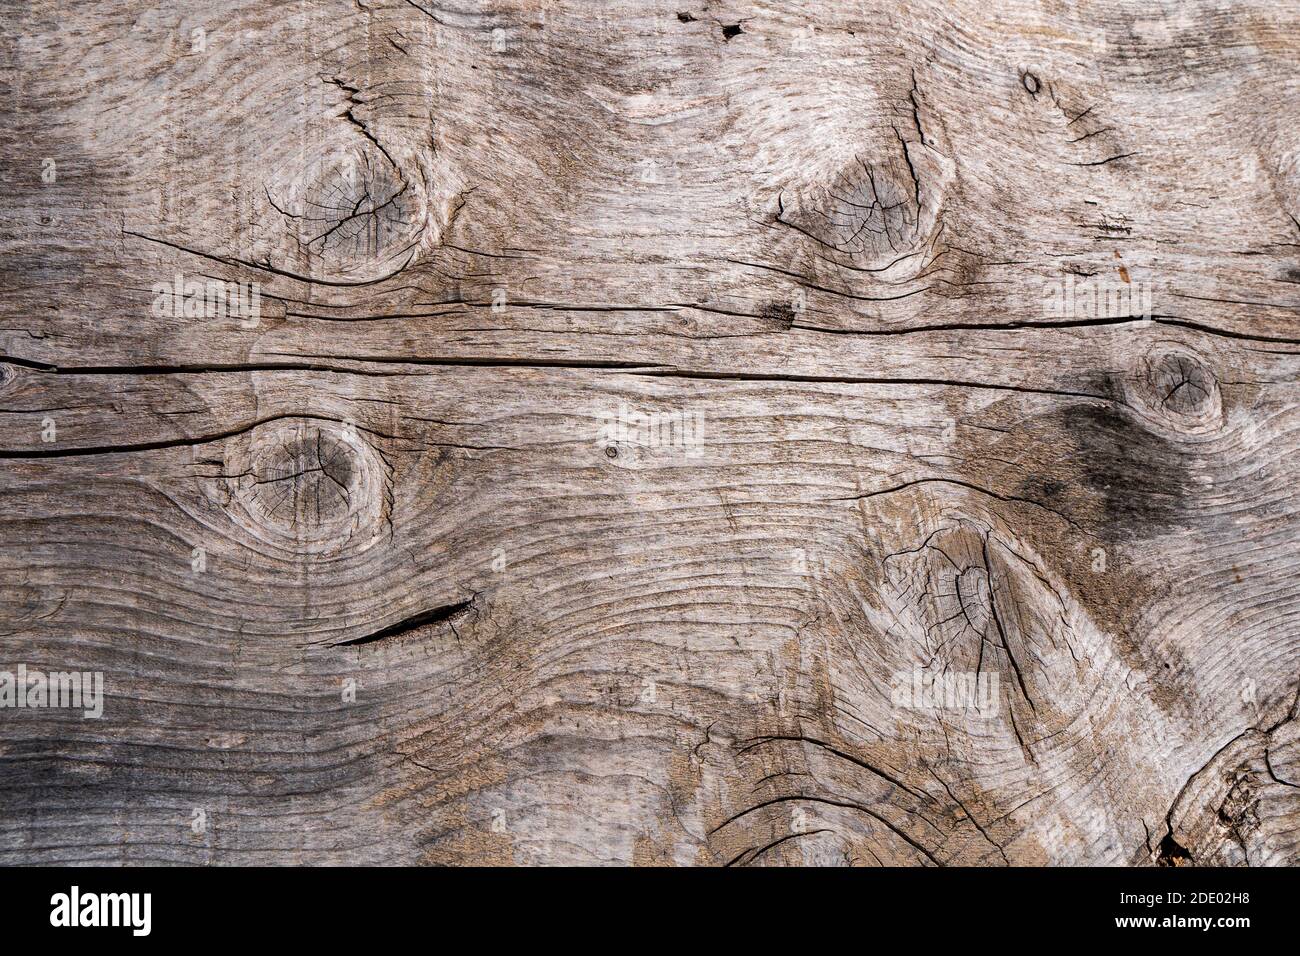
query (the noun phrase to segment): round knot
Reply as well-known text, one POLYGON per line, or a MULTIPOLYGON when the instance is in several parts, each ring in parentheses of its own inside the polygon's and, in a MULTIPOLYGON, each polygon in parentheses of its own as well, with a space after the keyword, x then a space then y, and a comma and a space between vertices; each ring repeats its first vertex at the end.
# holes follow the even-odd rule
POLYGON ((368 543, 386 520, 391 504, 389 467, 351 423, 299 420, 270 423, 255 428, 247 440, 236 444, 227 451, 228 507, 238 521, 260 539, 292 544, 295 550, 333 551, 347 544, 368 543))
POLYGON ((1148 415, 1164 425, 1186 433, 1206 432, 1219 428, 1223 417, 1222 397, 1217 377, 1204 360, 1184 348, 1169 347, 1156 350, 1147 355, 1133 377, 1138 403, 1148 415))
POLYGON ((420 183, 405 176, 385 152, 367 144, 332 149, 320 154, 292 156, 265 189, 271 218, 280 226, 271 233, 281 237, 281 254, 290 256, 296 268, 313 276, 362 279, 388 271, 408 259, 427 225, 423 208, 427 201, 420 183))

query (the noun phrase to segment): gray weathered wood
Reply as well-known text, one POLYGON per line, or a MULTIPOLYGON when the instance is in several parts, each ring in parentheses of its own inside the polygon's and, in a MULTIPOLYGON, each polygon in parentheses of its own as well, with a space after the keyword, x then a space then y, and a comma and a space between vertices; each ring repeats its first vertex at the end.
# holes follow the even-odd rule
POLYGON ((176 9, 116 0, 72 7, 36 0, 4 9, 0 295, 0 667, 103 672, 104 717, 57 709, 0 709, 0 863, 1293 864, 1300 861, 1300 535, 1296 523, 1300 412, 1300 8, 1270 2, 636 3, 225 2, 176 9), (153 287, 174 278, 257 286, 260 313, 166 314, 153 287), (997 677, 994 712, 900 701, 897 674, 997 677), (1122 309, 1053 308, 1052 292, 1065 288, 1120 290, 1122 309))

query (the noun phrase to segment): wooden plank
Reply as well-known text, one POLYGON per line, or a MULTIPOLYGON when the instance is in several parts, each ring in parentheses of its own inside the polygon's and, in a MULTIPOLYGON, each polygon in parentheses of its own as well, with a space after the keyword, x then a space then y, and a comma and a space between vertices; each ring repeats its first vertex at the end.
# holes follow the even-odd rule
POLYGON ((72 707, 0 706, 0 862, 799 864, 1294 864, 1300 860, 1300 538, 1295 523, 1300 384, 1300 16, 1287 3, 1178 3, 1166 15, 1114 2, 635 5, 219 2, 191 15, 115 0, 69 11, 38 0, 13 11, 2 59, 8 95, 0 146, 8 198, 0 210, 1 705, 5 672, 102 674, 102 717, 72 707))

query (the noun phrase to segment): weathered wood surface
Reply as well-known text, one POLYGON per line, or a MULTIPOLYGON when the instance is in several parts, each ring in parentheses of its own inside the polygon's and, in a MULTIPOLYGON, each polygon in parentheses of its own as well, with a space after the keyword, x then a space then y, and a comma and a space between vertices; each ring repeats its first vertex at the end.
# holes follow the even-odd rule
POLYGON ((63 710, 0 709, 0 862, 826 864, 1296 863, 1300 858, 1300 534, 1295 519, 1300 461, 1300 7, 1274 2, 442 3, 425 0, 65 4, 8 1, 2 20, 0 379, 0 666, 104 672, 103 718, 63 710), (258 284, 262 314, 156 315, 154 286, 174 277, 258 284), (995 713, 900 703, 895 674, 997 675, 995 713), (1145 290, 1152 316, 1047 310, 1044 292, 1067 280, 1145 290), (702 422, 695 447, 658 443, 620 414, 702 422))

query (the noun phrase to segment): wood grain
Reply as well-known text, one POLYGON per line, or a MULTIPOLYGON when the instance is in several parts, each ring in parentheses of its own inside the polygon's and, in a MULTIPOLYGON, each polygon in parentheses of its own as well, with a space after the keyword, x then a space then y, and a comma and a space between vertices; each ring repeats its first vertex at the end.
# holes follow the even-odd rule
POLYGON ((1300 9, 1279 0, 1134 4, 1057 0, 722 4, 223 0, 179 7, 115 0, 75 7, 13 0, 3 16, 0 241, 0 666, 104 673, 104 717, 57 709, 0 709, 0 863, 837 865, 1294 864, 1300 861, 1300 293, 1300 9), (995 687, 990 709, 900 696, 900 675, 995 687), (259 297, 159 309, 157 288, 177 278, 259 297))

